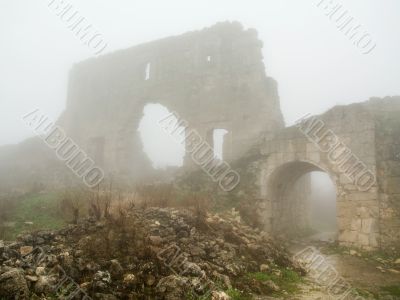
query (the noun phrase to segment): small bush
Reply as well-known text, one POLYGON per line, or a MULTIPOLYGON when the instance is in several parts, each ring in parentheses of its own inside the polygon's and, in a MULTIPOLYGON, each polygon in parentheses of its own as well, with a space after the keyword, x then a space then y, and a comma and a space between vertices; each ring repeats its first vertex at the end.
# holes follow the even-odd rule
POLYGON ((162 208, 174 206, 175 199, 173 186, 170 184, 160 184, 156 185, 150 184, 152 185, 139 185, 136 187, 136 191, 140 199, 141 205, 142 208, 153 207, 160 207, 162 208))
POLYGON ((74 224, 77 224, 79 218, 87 212, 87 192, 83 190, 79 189, 67 189, 61 194, 60 203, 60 209, 65 219, 69 221, 74 224))

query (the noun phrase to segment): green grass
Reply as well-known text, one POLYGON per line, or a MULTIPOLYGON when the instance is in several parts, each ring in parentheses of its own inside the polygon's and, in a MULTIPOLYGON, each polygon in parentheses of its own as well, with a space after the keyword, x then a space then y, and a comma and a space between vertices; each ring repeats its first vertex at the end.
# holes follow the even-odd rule
POLYGON ((56 194, 45 194, 43 195, 31 195, 16 199, 15 206, 7 220, 15 223, 15 226, 5 228, 2 239, 9 240, 14 240, 20 233, 28 233, 37 230, 44 230, 48 229, 51 230, 60 229, 67 224, 61 215, 58 206, 59 201, 56 194), (33 225, 28 225, 24 222, 33 222, 33 225))
POLYGON ((249 273, 248 276, 249 278, 254 279, 258 281, 265 281, 272 280, 272 279, 274 276, 273 275, 261 272, 258 272, 254 273, 249 273))
POLYGON ((392 296, 396 296, 400 297, 400 283, 399 285, 395 285, 383 287, 382 286, 381 290, 388 293, 392 296))
POLYGON ((252 273, 247 274, 247 278, 263 282, 270 280, 272 281, 280 287, 281 291, 276 293, 276 295, 280 295, 284 291, 288 292, 289 294, 293 294, 299 291, 298 285, 304 282, 304 279, 296 272, 292 270, 288 269, 281 269, 281 275, 276 275, 276 274, 260 272, 252 273))
POLYGON ((323 249, 323 253, 326 254, 330 254, 349 255, 350 250, 355 250, 360 256, 362 258, 367 259, 374 260, 379 262, 379 260, 390 261, 397 257, 390 254, 386 253, 382 251, 366 251, 359 249, 336 245, 329 245, 329 246, 323 249))
POLYGON ((252 299, 251 297, 244 294, 240 291, 236 289, 232 288, 226 291, 226 294, 233 300, 248 300, 252 299))

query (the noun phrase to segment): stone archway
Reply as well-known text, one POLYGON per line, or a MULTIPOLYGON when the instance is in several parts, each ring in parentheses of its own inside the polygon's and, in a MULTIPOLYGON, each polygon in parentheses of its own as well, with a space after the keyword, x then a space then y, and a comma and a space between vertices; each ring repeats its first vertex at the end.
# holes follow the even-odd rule
MULTIPOLYGON (((380 245, 379 206, 378 193, 376 185, 367 190, 363 190, 357 187, 355 183, 350 180, 343 171, 346 160, 339 162, 333 161, 329 158, 329 154, 320 150, 317 145, 304 136, 296 127, 289 127, 278 133, 277 138, 265 143, 261 149, 261 154, 265 157, 264 161, 260 166, 260 197, 265 203, 265 210, 264 217, 267 231, 274 233, 286 233, 290 234, 291 228, 305 225, 300 218, 301 214, 296 210, 294 214, 290 205, 297 202, 289 199, 301 194, 294 189, 290 189, 296 180, 303 175, 313 171, 321 171, 327 173, 336 187, 337 211, 338 241, 341 245, 362 248, 368 250, 377 249, 380 245), (296 195, 288 195, 289 191, 296 195), (287 222, 287 226, 279 226, 287 222)), ((297 209, 301 212, 301 199, 298 199, 297 209)), ((362 161, 369 161, 367 156, 364 160, 361 155, 362 161)), ((370 169, 375 170, 374 165, 370 165, 370 169)), ((300 184, 296 189, 302 189, 300 184)))
MULTIPOLYGON (((317 171, 327 173, 336 188, 336 178, 330 174, 320 166, 308 161, 291 161, 283 164, 275 169, 270 175, 267 183, 269 192, 268 199, 271 199, 271 213, 270 224, 272 232, 277 233, 284 233, 290 235, 299 235, 310 227, 309 221, 310 207, 308 196, 311 181, 308 175, 312 172, 317 171)), ((343 212, 337 212, 337 216, 343 215, 343 212)))

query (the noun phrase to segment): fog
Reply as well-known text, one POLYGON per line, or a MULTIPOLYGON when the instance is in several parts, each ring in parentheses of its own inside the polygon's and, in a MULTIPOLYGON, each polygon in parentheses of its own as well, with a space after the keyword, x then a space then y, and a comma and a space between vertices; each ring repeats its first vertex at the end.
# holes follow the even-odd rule
POLYGON ((310 227, 316 231, 321 232, 330 232, 337 233, 337 227, 336 188, 330 177, 326 173, 320 172, 311 172, 311 182, 310 205, 310 227))
POLYGON ((194 299, 400 299, 400 33, 400 0, 218 0, 120 1, 98 0, 0 0, 0 299, 194 299))
POLYGON ((144 115, 138 127, 143 144, 143 149, 144 151, 152 162, 152 164, 155 169, 164 168, 171 166, 182 166, 185 150, 184 143, 176 142, 180 140, 184 140, 183 132, 179 132, 171 136, 165 132, 158 122, 171 114, 171 112, 165 107, 159 104, 147 104, 144 108, 144 115))
MULTIPOLYGON (((353 0, 345 3, 346 8, 371 36, 378 46, 370 54, 364 55, 341 33, 317 5, 318 1, 209 1, 122 1, 114 2, 102 0, 75 1, 71 0, 71 4, 103 35, 108 44, 105 53, 192 30, 199 30, 220 21, 238 20, 247 28, 256 28, 264 45, 263 52, 267 75, 278 80, 282 110, 287 124, 291 124, 303 115, 321 113, 334 105, 365 101, 372 96, 383 96, 400 94, 399 60, 400 38, 398 33, 400 4, 397 0, 374 1, 370 0, 353 0)), ((5 0, 0 2, 0 108, 0 145, 17 143, 33 134, 20 120, 26 112, 39 108, 56 120, 65 107, 67 94, 68 73, 73 64, 93 56, 92 52, 79 41, 47 6, 49 1, 5 0)), ((145 135, 150 139, 154 139, 150 131, 145 135)))

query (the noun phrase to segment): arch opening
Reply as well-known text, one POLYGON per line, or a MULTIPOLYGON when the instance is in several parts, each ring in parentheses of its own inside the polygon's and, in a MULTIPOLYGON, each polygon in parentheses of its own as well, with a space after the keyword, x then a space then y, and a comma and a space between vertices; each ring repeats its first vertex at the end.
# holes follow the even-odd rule
MULTIPOLYGON (((144 151, 150 160, 154 169, 165 169, 168 167, 179 167, 183 166, 185 151, 185 127, 177 127, 173 134, 167 132, 161 127, 159 121, 171 115, 171 112, 164 106, 158 103, 149 103, 143 107, 143 116, 139 124, 138 129, 144 151)), ((178 124, 178 120, 173 116, 168 118, 178 124)))
POLYGON ((284 165, 278 168, 272 175, 268 186, 271 203, 271 227, 274 233, 281 234, 291 237, 300 237, 311 236, 316 239, 321 240, 336 240, 337 230, 336 187, 334 182, 330 177, 328 173, 318 166, 310 162, 296 161, 284 165))

